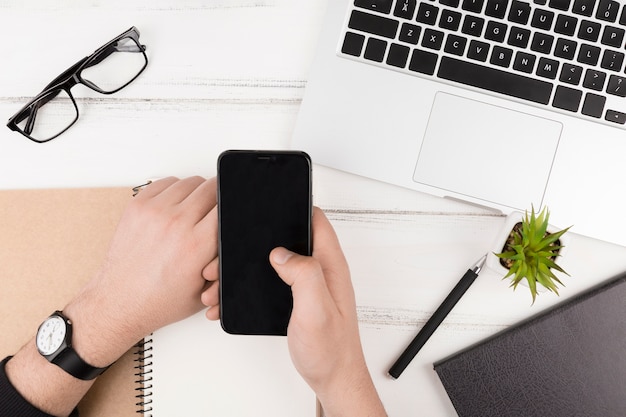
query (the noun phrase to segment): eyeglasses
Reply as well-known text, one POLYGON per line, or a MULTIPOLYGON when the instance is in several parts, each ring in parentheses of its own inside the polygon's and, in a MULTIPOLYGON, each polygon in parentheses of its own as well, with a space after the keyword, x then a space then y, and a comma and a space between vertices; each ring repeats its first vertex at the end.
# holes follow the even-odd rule
POLYGON ((148 60, 145 52, 146 46, 139 43, 139 32, 135 27, 131 28, 104 45, 66 70, 45 87, 41 93, 31 100, 19 111, 9 119, 7 126, 12 130, 20 133, 29 139, 39 143, 50 141, 63 133, 76 122, 79 116, 78 107, 70 89, 77 84, 82 84, 99 93, 106 94, 112 94, 124 88, 139 76, 147 66, 148 60))

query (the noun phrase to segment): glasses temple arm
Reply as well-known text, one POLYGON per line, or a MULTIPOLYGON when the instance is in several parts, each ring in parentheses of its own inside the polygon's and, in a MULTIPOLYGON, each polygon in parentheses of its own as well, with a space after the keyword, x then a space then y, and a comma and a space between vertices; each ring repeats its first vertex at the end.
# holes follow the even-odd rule
POLYGON ((85 68, 91 67, 100 63, 108 57, 115 52, 131 52, 142 53, 148 48, 144 45, 140 45, 134 42, 130 44, 120 44, 120 41, 107 45, 97 54, 95 58, 86 65, 85 68))

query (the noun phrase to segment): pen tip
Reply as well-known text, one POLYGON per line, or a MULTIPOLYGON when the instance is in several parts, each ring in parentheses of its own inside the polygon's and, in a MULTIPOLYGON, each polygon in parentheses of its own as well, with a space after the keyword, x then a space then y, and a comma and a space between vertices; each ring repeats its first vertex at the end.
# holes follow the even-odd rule
POLYGON ((488 254, 485 254, 477 261, 472 269, 472 272, 473 270, 475 274, 478 274, 483 268, 486 262, 486 261, 488 254))

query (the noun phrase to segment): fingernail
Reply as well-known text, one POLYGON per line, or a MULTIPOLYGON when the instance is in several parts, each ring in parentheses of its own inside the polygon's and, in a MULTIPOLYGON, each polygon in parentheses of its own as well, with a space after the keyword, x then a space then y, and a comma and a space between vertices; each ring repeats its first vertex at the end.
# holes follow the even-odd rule
POLYGON ((281 247, 274 249, 272 257, 275 264, 281 265, 285 264, 293 255, 294 253, 284 248, 281 247))

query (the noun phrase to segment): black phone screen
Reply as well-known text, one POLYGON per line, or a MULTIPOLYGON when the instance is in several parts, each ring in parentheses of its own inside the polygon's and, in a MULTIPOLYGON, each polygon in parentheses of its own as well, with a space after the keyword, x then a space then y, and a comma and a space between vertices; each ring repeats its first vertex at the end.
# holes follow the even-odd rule
POLYGON ((290 287, 281 280, 269 262, 269 254, 274 247, 282 246, 297 253, 311 255, 311 160, 305 153, 293 151, 226 151, 219 158, 218 167, 219 264, 220 268, 220 314, 222 326, 226 332, 234 334, 273 335, 286 335, 293 303, 290 287))

